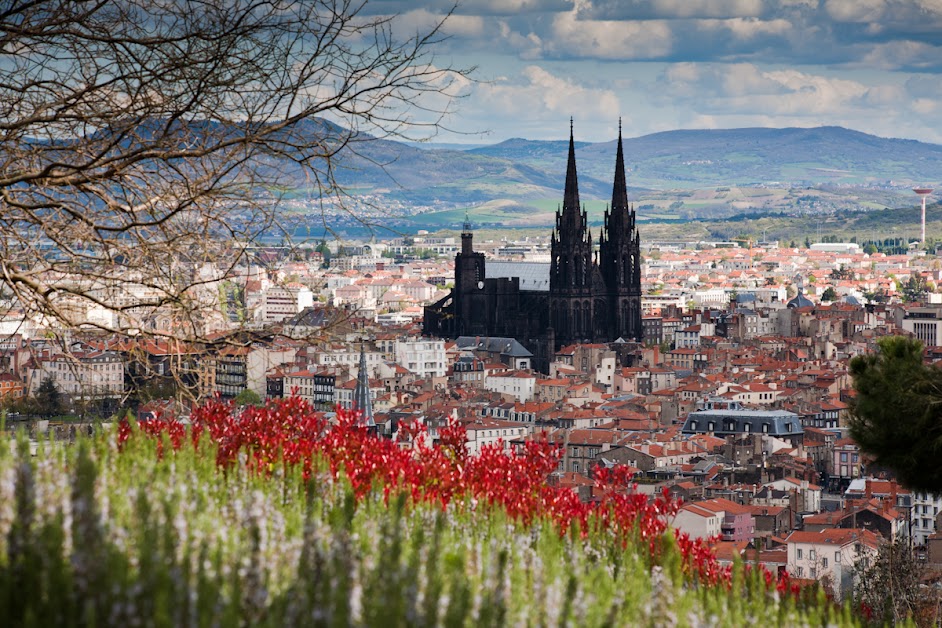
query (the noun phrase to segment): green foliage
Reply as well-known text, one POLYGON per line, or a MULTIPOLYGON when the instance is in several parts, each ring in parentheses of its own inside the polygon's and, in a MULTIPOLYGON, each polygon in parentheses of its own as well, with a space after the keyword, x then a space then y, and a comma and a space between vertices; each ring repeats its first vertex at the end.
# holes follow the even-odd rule
POLYGON ((325 240, 321 240, 315 249, 315 251, 319 253, 323 256, 322 268, 328 268, 331 260, 332 254, 330 249, 325 240))
POLYGON ((923 364, 923 345, 919 341, 904 337, 886 337, 878 341, 878 353, 858 356, 851 360, 850 369, 857 395, 853 403, 849 433, 865 453, 874 458, 875 464, 893 469, 906 487, 937 493, 942 492, 942 466, 938 463, 942 454, 942 368, 923 364))
POLYGON ((830 278, 837 280, 853 280, 855 276, 854 270, 847 268, 845 264, 841 264, 839 268, 834 270, 830 274, 830 278))
POLYGON ((233 402, 239 407, 249 405, 259 406, 263 404, 262 398, 254 391, 246 388, 236 395, 233 402))
POLYGON ((889 301, 889 296, 882 287, 874 291, 867 291, 863 293, 864 298, 866 299, 868 303, 885 303, 889 301))
POLYGON ((56 416, 62 414, 63 410, 63 403, 61 394, 54 380, 50 377, 46 377, 41 383, 37 390, 34 401, 37 414, 44 416, 56 416))
POLYGON ((905 283, 902 283, 900 287, 902 295, 903 301, 907 303, 919 302, 924 300, 928 289, 927 280, 921 273, 913 272, 905 283))
POLYGON ((821 296, 821 301, 830 302, 837 300, 837 294, 832 286, 828 286, 823 292, 821 296))

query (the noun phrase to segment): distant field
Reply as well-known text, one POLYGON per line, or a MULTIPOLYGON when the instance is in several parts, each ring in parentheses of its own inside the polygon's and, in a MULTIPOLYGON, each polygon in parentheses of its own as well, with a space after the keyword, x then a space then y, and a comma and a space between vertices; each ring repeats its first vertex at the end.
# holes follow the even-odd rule
MULTIPOLYGON (((841 241, 893 238, 914 238, 919 236, 919 207, 906 207, 899 209, 879 209, 867 212, 842 212, 832 215, 771 215, 757 218, 753 217, 736 216, 731 219, 703 220, 679 222, 673 220, 677 216, 657 213, 639 217, 639 230, 642 240, 723 240, 741 237, 756 240, 764 239, 780 242, 784 247, 793 241, 802 245, 807 237, 813 243, 829 236, 841 241)), ((545 226, 519 227, 480 224, 475 226, 476 237, 485 240, 496 240, 546 236, 548 232, 545 226)), ((942 240, 942 206, 936 204, 927 207, 927 238, 942 240)), ((440 231, 444 235, 456 235, 459 228, 440 231)))

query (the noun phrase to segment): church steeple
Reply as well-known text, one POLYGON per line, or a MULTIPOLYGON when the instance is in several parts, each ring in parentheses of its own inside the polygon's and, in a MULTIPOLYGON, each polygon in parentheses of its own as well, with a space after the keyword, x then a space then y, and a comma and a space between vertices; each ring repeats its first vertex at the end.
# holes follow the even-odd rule
POLYGON ((361 343, 361 347, 357 382, 354 390, 352 408, 360 413, 359 422, 360 426, 365 427, 372 430, 376 429, 376 425, 373 414, 369 383, 369 375, 365 353, 364 343, 361 343))
POLYGON ((571 117, 568 159, 563 201, 562 206, 556 216, 556 228, 551 239, 550 306, 551 327, 554 331, 554 340, 557 345, 594 339, 596 328, 593 323, 593 290, 597 268, 593 262, 592 239, 588 229, 588 217, 580 202, 578 187, 573 122, 571 117))
POLYGON ((576 166, 573 129, 573 120, 571 117, 570 122, 570 129, 569 148, 567 168, 564 193, 563 214, 567 214, 567 209, 579 213, 580 204, 576 166))
POLYGON ((615 174, 614 179, 612 200, 611 207, 614 212, 616 208, 627 207, 628 201, 626 178, 622 140, 622 130, 621 119, 619 119, 619 126, 617 146, 615 174))
POLYGON ((629 205, 624 157, 621 119, 619 121, 615 171, 611 204, 604 214, 603 241, 600 248, 600 267, 608 296, 609 320, 609 336, 616 338, 641 338, 640 297, 640 251, 634 209, 629 205))

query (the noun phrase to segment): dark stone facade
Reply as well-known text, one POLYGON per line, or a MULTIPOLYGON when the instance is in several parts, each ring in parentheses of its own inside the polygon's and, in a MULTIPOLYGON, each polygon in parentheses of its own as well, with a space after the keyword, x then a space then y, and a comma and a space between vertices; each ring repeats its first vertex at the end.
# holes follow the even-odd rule
POLYGON ((533 353, 533 368, 546 372, 556 350, 563 346, 583 342, 611 342, 618 339, 641 340, 640 242, 633 209, 628 202, 621 130, 618 139, 612 201, 605 214, 597 253, 594 249, 585 209, 580 205, 573 135, 571 129, 563 204, 557 214, 551 242, 551 262, 547 264, 501 262, 500 267, 509 276, 488 276, 485 254, 473 250, 473 234, 467 222, 461 236, 461 252, 456 255, 454 288, 447 297, 425 308, 424 334, 443 337, 474 336, 497 336, 515 338, 533 353))

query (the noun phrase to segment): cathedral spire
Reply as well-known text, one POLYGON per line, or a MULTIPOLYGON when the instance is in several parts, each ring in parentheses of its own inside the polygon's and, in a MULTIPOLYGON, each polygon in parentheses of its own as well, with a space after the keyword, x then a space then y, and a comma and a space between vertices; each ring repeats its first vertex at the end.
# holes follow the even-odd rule
POLYGON ((358 377, 353 396, 352 410, 360 412, 359 424, 370 429, 375 429, 376 425, 373 414, 370 392, 369 381, 369 376, 365 354, 365 346, 361 341, 361 346, 358 377))
POLYGON ((611 207, 613 213, 620 211, 628 207, 628 200, 622 141, 622 131, 621 120, 619 117, 619 127, 616 158, 616 164, 611 207))
POLYGON ((563 214, 570 210, 575 212, 579 211, 580 204, 577 178, 573 129, 573 120, 571 117, 570 122, 570 131, 569 148, 567 170, 564 193, 563 214))

